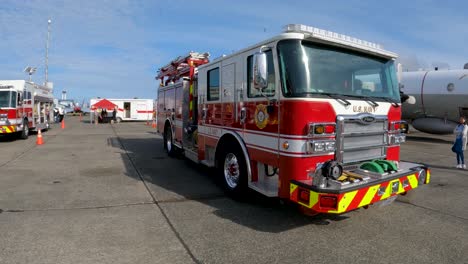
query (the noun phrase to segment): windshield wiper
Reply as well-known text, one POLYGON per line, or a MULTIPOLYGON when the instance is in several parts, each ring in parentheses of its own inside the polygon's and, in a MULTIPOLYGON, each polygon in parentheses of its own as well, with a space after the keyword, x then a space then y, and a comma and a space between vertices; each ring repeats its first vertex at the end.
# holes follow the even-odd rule
POLYGON ((373 97, 375 98, 382 99, 387 102, 391 103, 394 107, 398 107, 400 106, 397 101, 394 100, 390 98, 386 97, 373 97))
POLYGON ((368 103, 373 107, 375 107, 379 106, 379 104, 371 99, 371 98, 368 97, 370 96, 356 95, 345 95, 345 96, 361 99, 365 100, 368 103))
POLYGON ((347 106, 351 105, 351 103, 349 101, 342 97, 337 94, 329 93, 319 93, 322 94, 329 96, 329 97, 334 99, 340 103, 344 106, 346 107, 347 106))
POLYGON ((351 103, 349 101, 337 94, 331 93, 318 93, 316 94, 321 94, 329 96, 329 97, 334 99, 344 106, 346 107, 347 106, 351 105, 351 103))
POLYGON ((297 92, 293 94, 297 95, 295 96, 306 95, 325 95, 333 99, 334 99, 345 107, 350 105, 352 104, 341 95, 333 93, 314 92, 297 92))

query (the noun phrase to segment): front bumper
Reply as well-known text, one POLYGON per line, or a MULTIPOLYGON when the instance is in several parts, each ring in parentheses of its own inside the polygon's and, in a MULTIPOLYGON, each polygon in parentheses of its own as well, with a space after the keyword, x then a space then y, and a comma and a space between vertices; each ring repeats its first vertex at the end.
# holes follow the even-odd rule
POLYGON ((321 189, 312 185, 312 180, 302 181, 291 180, 290 185, 290 200, 299 204, 315 212, 320 213, 341 214, 355 209, 373 204, 407 192, 418 187, 422 184, 429 184, 431 175, 429 169, 423 165, 406 163, 412 165, 410 168, 381 179, 373 179, 350 188, 336 189, 321 189))
POLYGON ((7 134, 17 132, 17 129, 15 125, 11 125, 7 126, 5 125, 0 125, 0 134, 7 134))

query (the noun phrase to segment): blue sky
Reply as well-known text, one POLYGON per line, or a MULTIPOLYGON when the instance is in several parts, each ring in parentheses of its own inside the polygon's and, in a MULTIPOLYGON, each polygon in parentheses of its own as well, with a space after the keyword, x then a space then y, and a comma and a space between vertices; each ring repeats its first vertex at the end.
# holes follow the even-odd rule
POLYGON ((67 90, 69 98, 80 100, 95 97, 133 98, 156 98, 157 83, 154 78, 157 69, 177 56, 192 51, 211 52, 212 58, 238 50, 279 33, 285 24, 298 23, 310 25, 380 43, 387 49, 398 53, 405 69, 431 68, 437 66, 443 68, 460 69, 468 60, 468 2, 458 1, 334 1, 291 0, 287 1, 217 1, 213 0, 187 1, 152 0, 145 1, 115 0, 52 1, 42 0, 0 0, 0 79, 24 79, 28 77, 22 72, 27 65, 38 67, 37 73, 33 77, 33 81, 40 83, 44 81, 45 50, 48 18, 52 18, 49 54, 49 80, 54 82, 55 93, 58 97, 62 90, 67 90))

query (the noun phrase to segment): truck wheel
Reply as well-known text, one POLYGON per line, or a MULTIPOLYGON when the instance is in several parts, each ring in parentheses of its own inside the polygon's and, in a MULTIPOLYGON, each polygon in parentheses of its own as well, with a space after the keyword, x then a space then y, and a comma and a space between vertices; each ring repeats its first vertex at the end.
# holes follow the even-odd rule
POLYGON ((27 121, 23 121, 23 130, 21 131, 20 138, 23 139, 27 139, 29 136, 29 128, 28 123, 27 121))
POLYGON ((241 198, 241 195, 245 192, 247 185, 247 168, 244 155, 238 146, 232 144, 228 144, 223 150, 218 161, 218 172, 225 189, 227 193, 237 198, 241 198))
POLYGON ((174 156, 176 152, 175 146, 173 144, 172 132, 169 126, 167 127, 166 127, 164 135, 164 148, 165 148, 168 155, 170 156, 174 156))
POLYGON ((117 116, 116 121, 117 123, 121 123, 122 122, 122 118, 118 117, 117 116))

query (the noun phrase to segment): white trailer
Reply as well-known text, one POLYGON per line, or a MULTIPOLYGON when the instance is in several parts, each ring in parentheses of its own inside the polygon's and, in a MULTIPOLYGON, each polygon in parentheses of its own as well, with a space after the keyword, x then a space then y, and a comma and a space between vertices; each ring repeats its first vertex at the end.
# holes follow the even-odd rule
POLYGON ((95 113, 99 113, 102 109, 106 109, 108 113, 108 116, 112 116, 112 111, 117 107, 117 122, 124 121, 147 121, 153 119, 154 107, 154 99, 108 99, 94 98, 90 100, 90 105, 91 117, 95 113))

